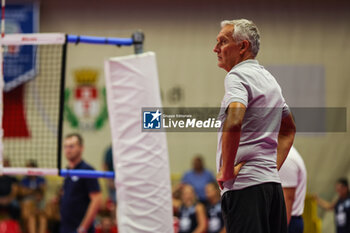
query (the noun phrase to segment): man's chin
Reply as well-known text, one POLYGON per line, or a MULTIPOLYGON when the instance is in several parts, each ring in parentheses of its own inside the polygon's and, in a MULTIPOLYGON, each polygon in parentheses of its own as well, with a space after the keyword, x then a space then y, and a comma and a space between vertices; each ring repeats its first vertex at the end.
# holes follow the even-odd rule
POLYGON ((220 61, 219 60, 217 64, 219 66, 217 67, 224 68, 224 64, 220 61))

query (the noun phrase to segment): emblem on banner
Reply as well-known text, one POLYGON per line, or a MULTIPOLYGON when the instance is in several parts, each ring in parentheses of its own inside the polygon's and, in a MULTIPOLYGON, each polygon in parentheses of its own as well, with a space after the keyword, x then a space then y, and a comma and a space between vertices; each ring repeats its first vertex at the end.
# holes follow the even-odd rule
POLYGON ((74 71, 74 78, 76 86, 73 90, 67 89, 65 91, 65 117, 69 122, 72 128, 79 128, 85 130, 90 130, 99 129, 103 126, 105 121, 108 117, 107 109, 105 87, 100 92, 96 86, 98 78, 98 71, 91 69, 82 69, 74 71))

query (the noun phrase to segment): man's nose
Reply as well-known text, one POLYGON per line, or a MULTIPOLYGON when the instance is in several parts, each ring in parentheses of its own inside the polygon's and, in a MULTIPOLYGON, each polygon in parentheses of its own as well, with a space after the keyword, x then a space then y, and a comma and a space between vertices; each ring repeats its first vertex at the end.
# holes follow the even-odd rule
POLYGON ((218 44, 216 44, 213 49, 213 52, 218 53, 219 53, 220 49, 219 50, 218 44))

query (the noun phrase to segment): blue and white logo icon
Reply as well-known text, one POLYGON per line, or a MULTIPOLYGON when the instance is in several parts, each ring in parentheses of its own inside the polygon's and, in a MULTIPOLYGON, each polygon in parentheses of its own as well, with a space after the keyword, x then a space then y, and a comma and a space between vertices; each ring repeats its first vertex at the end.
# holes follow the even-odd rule
POLYGON ((160 129, 161 127, 161 113, 158 108, 157 111, 144 111, 143 114, 143 128, 146 129, 160 129))

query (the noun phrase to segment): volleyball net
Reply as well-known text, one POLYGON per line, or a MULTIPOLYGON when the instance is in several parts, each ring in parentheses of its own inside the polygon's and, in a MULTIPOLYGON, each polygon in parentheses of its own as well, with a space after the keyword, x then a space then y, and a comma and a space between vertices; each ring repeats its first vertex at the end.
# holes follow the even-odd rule
POLYGON ((0 159, 1 165, 0 173, 11 175, 47 175, 76 176, 86 178, 114 178, 118 199, 118 231, 123 232, 162 232, 167 233, 174 232, 173 225, 170 178, 167 142, 165 132, 154 133, 141 131, 141 112, 143 106, 156 107, 161 107, 158 76, 155 52, 142 53, 143 33, 138 33, 129 38, 106 38, 57 34, 44 34, 8 35, 2 40, 4 81, 0 87, 5 94, 0 112, 3 116, 0 146, 0 159), (63 116, 64 104, 67 43, 84 43, 103 44, 123 46, 135 46, 135 53, 143 54, 112 58, 104 60, 107 100, 109 119, 111 129, 114 172, 71 169, 61 169, 61 159, 63 116), (11 160, 11 167, 3 167, 4 157, 11 160))
POLYGON ((0 147, 0 173, 15 175, 53 175, 89 177, 104 177, 113 178, 114 172, 74 170, 61 169, 61 156, 65 81, 67 44, 72 43, 76 44, 83 43, 125 46, 133 46, 136 54, 142 53, 144 35, 140 32, 136 32, 129 38, 111 38, 87 36, 69 35, 58 33, 10 34, 4 36, 1 40, 2 51, 1 55, 3 80, 0 86, 3 92, 1 111, 2 121, 0 147), (7 167, 7 160, 11 160, 11 167, 7 167))

